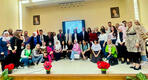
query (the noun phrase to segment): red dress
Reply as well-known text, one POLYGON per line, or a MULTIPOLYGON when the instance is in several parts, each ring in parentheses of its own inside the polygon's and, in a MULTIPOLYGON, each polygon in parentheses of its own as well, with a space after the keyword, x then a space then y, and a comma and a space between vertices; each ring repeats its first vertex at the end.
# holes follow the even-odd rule
POLYGON ((97 33, 89 33, 89 40, 92 41, 99 39, 98 38, 97 33))

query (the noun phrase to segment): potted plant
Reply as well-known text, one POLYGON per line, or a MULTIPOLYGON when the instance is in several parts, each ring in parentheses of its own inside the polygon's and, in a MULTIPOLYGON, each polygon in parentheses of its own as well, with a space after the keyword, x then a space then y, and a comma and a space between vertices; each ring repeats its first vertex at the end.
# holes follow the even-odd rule
POLYGON ((12 74, 12 70, 14 69, 14 64, 7 64, 9 65, 5 65, 4 69, 8 69, 8 74, 12 74))
POLYGON ((43 65, 45 69, 47 74, 50 74, 51 66, 52 68, 51 62, 47 61, 45 61, 45 63, 43 65))
POLYGON ((5 69, 2 73, 1 77, 0 75, 0 80, 13 80, 13 77, 9 77, 8 74, 8 69, 5 69))
POLYGON ((126 80, 148 80, 146 77, 146 75, 144 75, 144 74, 140 72, 141 73, 136 74, 136 77, 132 77, 128 76, 127 75, 126 80))
POLYGON ((97 64, 99 69, 101 69, 102 74, 106 74, 106 71, 109 69, 110 65, 109 63, 102 61, 98 61, 97 64))

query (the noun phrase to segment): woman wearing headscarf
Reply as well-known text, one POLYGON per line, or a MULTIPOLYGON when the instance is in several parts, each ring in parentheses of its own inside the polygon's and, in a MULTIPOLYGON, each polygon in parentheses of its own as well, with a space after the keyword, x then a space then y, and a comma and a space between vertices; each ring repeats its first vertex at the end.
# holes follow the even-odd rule
POLYGON ((8 55, 8 46, 10 46, 10 39, 9 34, 7 30, 6 29, 3 33, 1 38, 0 39, 0 59, 2 70, 3 72, 5 64, 7 63, 6 59, 8 55))
POLYGON ((146 29, 142 26, 138 20, 136 20, 135 23, 135 29, 138 34, 140 40, 140 44, 139 48, 141 49, 141 58, 144 63, 148 61, 146 54, 146 43, 145 45, 146 41, 147 37, 148 38, 146 34, 147 34, 147 33, 146 29))
POLYGON ((139 43, 140 40, 138 34, 136 31, 136 27, 134 26, 133 25, 131 20, 129 23, 128 21, 128 28, 126 32, 126 39, 125 44, 127 48, 128 54, 129 57, 130 55, 129 59, 130 57, 130 61, 132 64, 133 65, 129 68, 133 68, 135 70, 140 70, 141 69, 140 60, 141 57, 140 52, 140 46, 139 48, 140 44, 139 45, 140 41, 139 43))
POLYGON ((61 50, 62 52, 61 44, 59 40, 56 40, 54 46, 54 56, 56 61, 60 60, 61 56, 61 50))
POLYGON ((35 44, 40 44, 41 46, 42 43, 39 37, 37 37, 37 32, 33 32, 32 36, 31 36, 27 42, 24 43, 26 44, 30 44, 31 48, 32 51, 35 47, 37 45, 35 44))
POLYGON ((78 44, 76 40, 74 40, 74 42, 71 55, 71 60, 74 61, 75 57, 74 55, 76 54, 80 55, 81 51, 80 45, 78 44))

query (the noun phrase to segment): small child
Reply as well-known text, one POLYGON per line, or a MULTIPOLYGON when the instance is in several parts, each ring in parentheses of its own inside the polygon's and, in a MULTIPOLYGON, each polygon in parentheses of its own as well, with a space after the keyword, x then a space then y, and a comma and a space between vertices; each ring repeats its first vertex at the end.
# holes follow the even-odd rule
POLYGON ((54 49, 53 46, 51 42, 49 42, 49 45, 47 47, 47 55, 49 62, 52 62, 53 57, 54 59, 53 51, 54 53, 54 49))
POLYGON ((112 41, 110 39, 107 41, 107 45, 105 49, 105 52, 108 53, 107 60, 109 60, 109 63, 111 66, 116 65, 118 64, 117 53, 116 47, 113 43, 112 45, 112 41))

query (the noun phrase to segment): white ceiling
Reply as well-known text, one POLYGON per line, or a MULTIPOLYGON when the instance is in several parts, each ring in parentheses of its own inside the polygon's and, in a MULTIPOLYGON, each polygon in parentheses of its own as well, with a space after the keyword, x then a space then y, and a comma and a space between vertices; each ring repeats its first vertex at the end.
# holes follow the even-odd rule
MULTIPOLYGON (((23 4, 24 5, 27 7, 31 8, 34 7, 40 7, 54 5, 61 5, 64 4, 62 5, 67 4, 76 3, 80 3, 88 1, 96 1, 94 0, 45 0, 37 2, 32 2, 32 0, 29 0, 29 3, 23 4)), ((21 0, 24 1, 28 1, 26 0, 21 0)), ((34 1, 35 1, 36 0, 34 0, 34 1)), ((38 1, 39 0, 37 0, 37 1, 38 1)))

